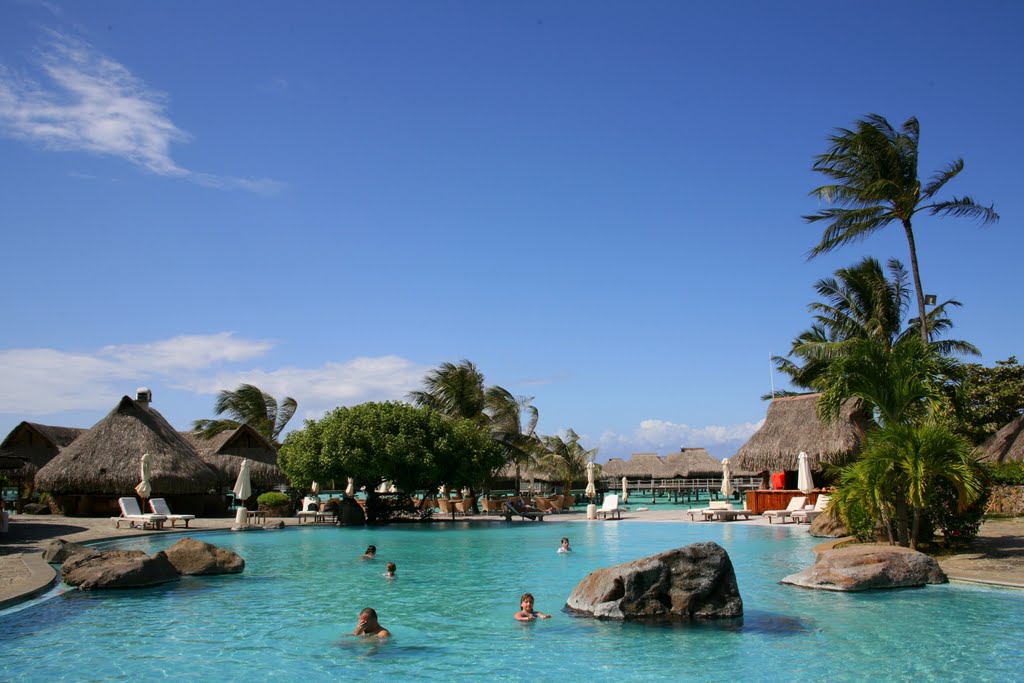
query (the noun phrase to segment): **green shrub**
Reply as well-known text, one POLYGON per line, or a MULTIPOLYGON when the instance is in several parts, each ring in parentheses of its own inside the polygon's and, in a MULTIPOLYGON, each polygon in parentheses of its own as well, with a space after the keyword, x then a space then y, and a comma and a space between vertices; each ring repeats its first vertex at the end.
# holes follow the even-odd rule
POLYGON ((286 494, 274 491, 261 494, 257 499, 259 506, 265 508, 290 507, 290 499, 286 494))
POLYGON ((988 464, 984 466, 987 471, 990 483, 994 485, 1019 485, 1024 484, 1024 462, 1020 461, 988 464))

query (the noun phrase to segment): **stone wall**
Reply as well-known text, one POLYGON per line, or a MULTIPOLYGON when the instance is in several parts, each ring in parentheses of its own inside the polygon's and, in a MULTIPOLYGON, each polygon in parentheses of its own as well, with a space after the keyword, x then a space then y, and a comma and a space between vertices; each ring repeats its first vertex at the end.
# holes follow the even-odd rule
POLYGON ((1024 485, 997 485, 992 487, 987 513, 1000 513, 1020 516, 1024 516, 1024 485))

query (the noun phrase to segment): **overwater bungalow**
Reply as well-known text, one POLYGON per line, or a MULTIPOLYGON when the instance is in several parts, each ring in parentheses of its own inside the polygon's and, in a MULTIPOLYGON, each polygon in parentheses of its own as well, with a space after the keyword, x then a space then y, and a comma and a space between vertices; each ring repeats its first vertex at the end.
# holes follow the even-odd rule
POLYGON ((824 464, 844 464, 862 449, 865 432, 871 422, 869 414, 860 408, 855 400, 846 401, 838 418, 830 424, 818 418, 817 407, 818 393, 811 394, 774 398, 769 405, 765 422, 739 450, 731 462, 735 471, 752 472, 786 472, 784 488, 795 488, 796 483, 799 453, 804 452, 808 455, 812 470, 817 474, 824 464))
POLYGON ((990 463, 1004 463, 1024 460, 1024 414, 1011 421, 977 448, 978 460, 990 463))
POLYGON ((140 458, 146 452, 152 457, 151 496, 167 498, 173 509, 185 513, 206 514, 208 508, 216 506, 220 499, 215 493, 219 478, 184 437, 172 428, 165 418, 150 405, 151 392, 140 389, 136 400, 125 395, 109 414, 63 449, 35 474, 36 487, 51 494, 56 509, 68 515, 102 516, 118 514, 117 497, 136 495, 135 488, 140 481, 140 458))

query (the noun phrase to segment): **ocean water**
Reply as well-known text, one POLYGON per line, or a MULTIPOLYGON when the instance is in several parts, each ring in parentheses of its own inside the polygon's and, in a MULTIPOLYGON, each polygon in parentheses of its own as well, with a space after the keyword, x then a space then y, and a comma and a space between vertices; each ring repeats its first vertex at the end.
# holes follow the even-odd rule
MULTIPOLYGON (((358 677, 367 680, 469 679, 487 681, 535 679, 621 681, 667 678, 688 681, 744 680, 749 681, 995 681, 1020 680, 1024 664, 1024 591, 957 585, 852 594, 811 591, 778 584, 779 579, 812 563, 814 539, 791 527, 623 522, 593 523, 456 524, 370 528, 296 527, 274 532, 194 534, 199 538, 240 553, 248 562, 243 575, 185 578, 174 584, 149 589, 112 592, 56 591, 22 608, 0 613, 0 680, 224 680, 358 677), (743 621, 680 626, 606 622, 574 617, 561 610, 570 591, 591 570, 708 539, 725 547, 733 562, 745 608, 743 621), (382 642, 348 636, 362 607, 373 606, 393 637, 382 642), (521 593, 533 592, 538 610, 554 618, 527 624, 513 620, 521 593), (561 536, 569 536, 575 553, 556 554, 561 536), (371 542, 379 547, 376 560, 359 559, 371 542), (383 578, 387 561, 397 562, 397 579, 383 578)), ((179 537, 156 535, 116 544, 153 552, 171 545, 179 537)))

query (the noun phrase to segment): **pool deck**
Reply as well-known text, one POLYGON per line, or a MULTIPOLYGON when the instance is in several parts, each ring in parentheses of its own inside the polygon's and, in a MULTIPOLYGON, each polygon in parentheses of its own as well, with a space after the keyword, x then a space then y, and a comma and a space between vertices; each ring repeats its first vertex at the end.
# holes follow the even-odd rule
MULTIPOLYGON (((166 529, 162 531, 146 531, 125 527, 116 530, 109 518, 74 518, 46 515, 12 515, 8 533, 0 535, 0 608, 9 607, 49 588, 57 578, 54 568, 43 560, 41 550, 47 540, 61 538, 75 543, 153 534, 172 534, 184 536, 193 531, 226 530, 234 525, 233 518, 210 518, 193 520, 188 528, 166 529)), ((988 519, 982 526, 978 537, 968 552, 939 558, 940 565, 951 580, 1024 589, 1024 518, 988 519)), ((661 506, 648 509, 636 508, 623 514, 622 520, 653 522, 690 522, 685 510, 675 506, 661 506)), ((588 520, 582 511, 548 516, 551 521, 604 524, 617 520, 588 520)), ((763 517, 728 522, 691 522, 697 524, 769 525, 763 517)), ((771 526, 797 533, 806 532, 807 526, 790 523, 771 526)), ((270 518, 268 525, 281 521, 287 526, 297 526, 296 518, 278 519, 270 518)), ((474 521, 506 522, 501 517, 469 517, 474 521)), ((516 520, 512 523, 534 523, 527 520, 516 520)))

